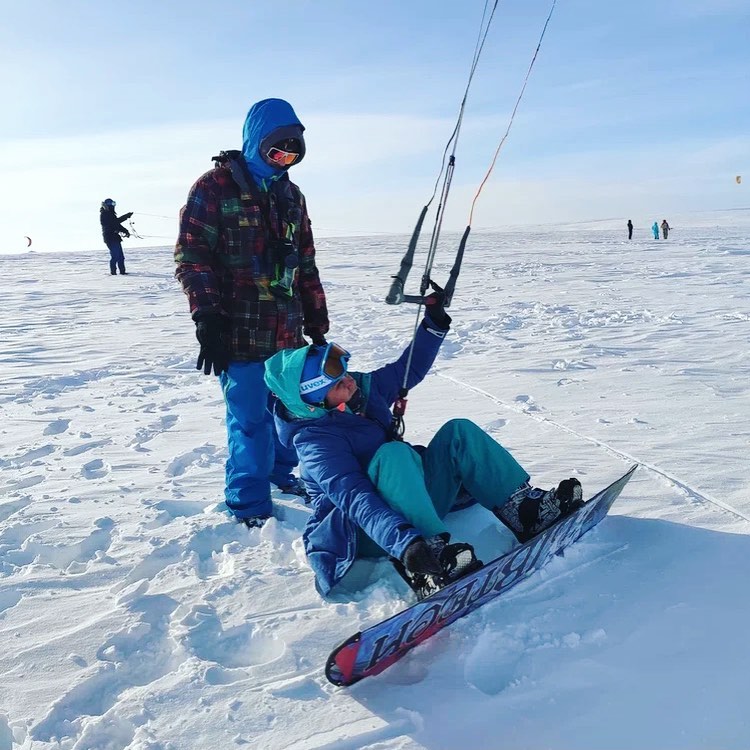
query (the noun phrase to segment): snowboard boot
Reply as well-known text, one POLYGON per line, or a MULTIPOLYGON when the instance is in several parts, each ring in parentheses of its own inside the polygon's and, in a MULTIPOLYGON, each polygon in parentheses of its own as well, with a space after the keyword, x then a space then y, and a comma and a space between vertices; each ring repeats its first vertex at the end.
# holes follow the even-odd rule
POLYGON ((306 504, 310 502, 310 497, 303 481, 296 477, 292 476, 290 483, 283 485, 277 485, 279 490, 283 493, 297 496, 303 499, 306 504))
POLYGON ((561 481, 556 489, 547 490, 531 487, 526 483, 513 493, 507 503, 492 510, 497 518, 513 532, 519 542, 523 544, 551 526, 558 520, 569 515, 583 505, 581 483, 576 477, 561 481))
POLYGON ((408 571, 400 560, 392 558, 392 562, 397 571, 415 593, 419 602, 449 584, 482 567, 483 563, 477 559, 474 549, 469 543, 449 543, 449 535, 445 533, 424 538, 443 569, 442 573, 438 575, 427 575, 408 571))
POLYGON ((266 516, 249 516, 251 517, 237 518, 238 523, 244 524, 248 529, 261 528, 269 518, 266 516))

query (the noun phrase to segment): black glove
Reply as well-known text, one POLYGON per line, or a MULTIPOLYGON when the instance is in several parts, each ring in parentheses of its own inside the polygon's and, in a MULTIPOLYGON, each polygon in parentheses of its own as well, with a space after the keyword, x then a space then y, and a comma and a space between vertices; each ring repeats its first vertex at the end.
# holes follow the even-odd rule
POLYGON ((311 338, 313 345, 320 346, 326 346, 327 342, 324 335, 318 332, 311 334, 310 338, 311 338))
POLYGON ((423 300, 426 307, 426 312, 432 321, 440 328, 447 329, 450 325, 452 319, 447 313, 444 308, 445 298, 445 294, 443 290, 439 288, 430 294, 423 300))
POLYGON ((124 236, 122 237, 128 238, 130 237, 130 233, 126 228, 125 230, 124 228, 120 230, 120 233, 124 236))
POLYGON ((210 375, 213 367, 213 373, 217 376, 228 369, 230 353, 228 348, 222 340, 222 334, 229 330, 229 323, 222 315, 212 314, 202 317, 196 321, 196 336, 200 344, 200 350, 197 361, 196 369, 203 370, 204 374, 210 375))
POLYGON ((425 575, 438 575, 443 573, 443 569, 438 560, 423 537, 417 537, 406 549, 402 558, 402 563, 408 572, 425 575))
POLYGON ((133 213, 134 212, 129 212, 118 218, 120 221, 125 220, 126 220, 132 217, 133 213))

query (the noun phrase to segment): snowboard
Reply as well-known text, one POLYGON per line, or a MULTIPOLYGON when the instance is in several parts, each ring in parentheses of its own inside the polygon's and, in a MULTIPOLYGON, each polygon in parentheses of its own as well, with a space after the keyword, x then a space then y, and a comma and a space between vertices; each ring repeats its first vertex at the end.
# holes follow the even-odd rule
POLYGON ((570 515, 559 520, 543 532, 527 542, 391 617, 353 635, 333 650, 327 661, 325 672, 328 680, 336 686, 349 686, 366 677, 378 674, 396 662, 410 650, 453 622, 497 597, 538 570, 602 520, 636 469, 635 464, 624 475, 596 494, 570 515))

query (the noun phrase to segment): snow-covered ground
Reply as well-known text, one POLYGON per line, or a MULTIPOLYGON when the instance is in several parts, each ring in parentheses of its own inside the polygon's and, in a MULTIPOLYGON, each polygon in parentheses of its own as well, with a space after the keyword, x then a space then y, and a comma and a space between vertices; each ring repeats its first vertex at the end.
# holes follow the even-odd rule
MULTIPOLYGON (((315 591, 299 540, 307 510, 293 498, 278 496, 280 518, 253 532, 234 524, 222 506, 224 444, 223 401, 216 381, 195 372, 196 341, 168 248, 126 251, 130 276, 109 276, 105 252, 0 256, 4 314, 0 321, 0 749, 159 750, 249 747, 267 750, 431 750, 515 748, 563 750, 749 748, 750 579, 750 224, 745 211, 679 223, 668 241, 651 241, 643 229, 628 243, 622 222, 472 235, 453 308, 454 326, 432 375, 410 395, 407 438, 423 443, 446 418, 469 416, 514 452, 542 487, 575 473, 591 494, 636 461, 642 465, 603 523, 543 571, 416 649, 385 673, 348 689, 334 689, 322 676, 326 655, 342 638, 408 605, 410 596, 385 562, 374 567, 371 584, 356 602, 323 602, 315 591)), ((389 308, 382 302, 405 245, 405 237, 319 240, 319 263, 331 309, 332 338, 354 350, 353 368, 367 369, 397 357, 413 326, 414 307, 389 308)), ((455 537, 473 541, 486 559, 512 547, 510 535, 479 507, 452 516, 455 537)), ((448 236, 435 277, 445 276, 455 245, 448 236)))

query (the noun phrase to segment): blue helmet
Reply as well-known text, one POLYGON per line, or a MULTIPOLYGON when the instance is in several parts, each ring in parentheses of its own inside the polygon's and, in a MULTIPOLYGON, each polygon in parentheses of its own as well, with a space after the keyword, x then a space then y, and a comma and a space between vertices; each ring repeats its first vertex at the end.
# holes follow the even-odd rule
POLYGON ((116 203, 113 199, 109 198, 106 198, 102 203, 102 207, 109 207, 114 208, 116 204, 116 203))
POLYGON ((325 345, 310 345, 300 380, 300 395, 303 401, 309 404, 318 404, 323 402, 329 390, 347 374, 349 353, 335 343, 329 343, 325 345))

